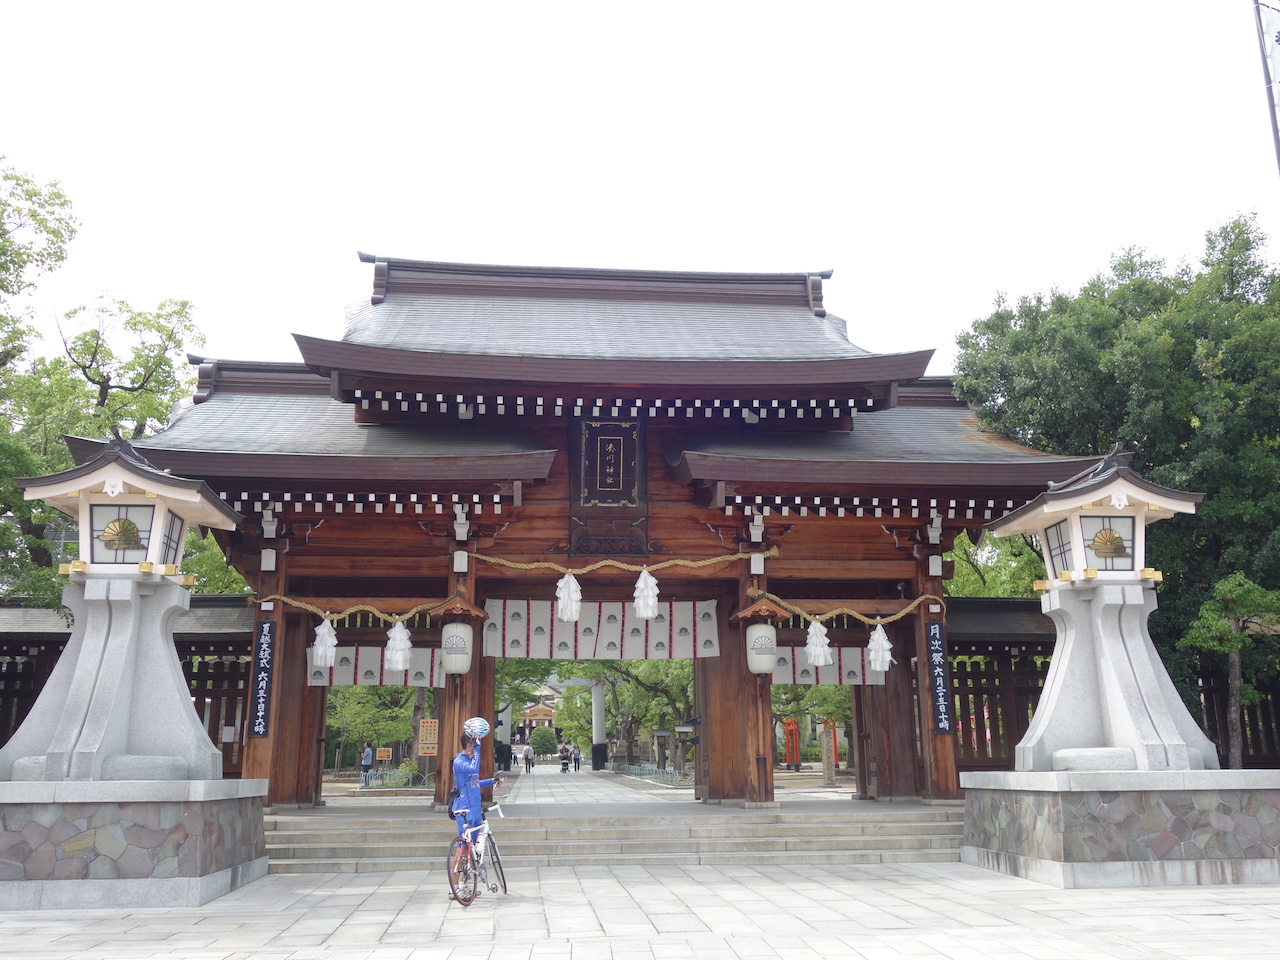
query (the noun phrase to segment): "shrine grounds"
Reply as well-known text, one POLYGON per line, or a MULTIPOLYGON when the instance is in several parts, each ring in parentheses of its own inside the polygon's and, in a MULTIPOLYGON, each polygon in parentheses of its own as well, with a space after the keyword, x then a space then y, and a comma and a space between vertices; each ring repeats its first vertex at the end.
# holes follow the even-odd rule
MULTIPOLYGON (((448 901, 443 870, 385 873, 271 875, 200 907, 0 912, 0 956, 39 960, 131 960, 151 957, 208 960, 618 960, 777 958, 783 960, 929 958, 952 960, 1153 960, 1166 957, 1181 960, 1276 960, 1280 955, 1280 886, 1190 887, 1102 890, 1063 890, 957 863, 806 866, 601 866, 508 868, 509 895, 484 894, 468 909, 448 901)), ((580 803, 586 816, 593 807, 621 802, 616 777, 583 773, 564 777, 549 764, 518 780, 518 792, 537 802, 580 803)), ((526 802, 514 791, 508 803, 526 802)))

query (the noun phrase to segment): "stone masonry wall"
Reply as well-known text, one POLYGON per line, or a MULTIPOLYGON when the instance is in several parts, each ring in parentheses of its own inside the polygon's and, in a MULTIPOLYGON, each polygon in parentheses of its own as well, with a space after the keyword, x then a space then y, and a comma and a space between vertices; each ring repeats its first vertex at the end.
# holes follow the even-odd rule
POLYGON ((1129 791, 1125 792, 1052 792, 967 788, 964 845, 997 852, 1066 863, 1121 861, 1280 859, 1280 790, 1129 791))
POLYGON ((265 856, 261 797, 173 802, 67 803, 0 803, 0 880, 55 880, 137 878, 201 877, 265 856))

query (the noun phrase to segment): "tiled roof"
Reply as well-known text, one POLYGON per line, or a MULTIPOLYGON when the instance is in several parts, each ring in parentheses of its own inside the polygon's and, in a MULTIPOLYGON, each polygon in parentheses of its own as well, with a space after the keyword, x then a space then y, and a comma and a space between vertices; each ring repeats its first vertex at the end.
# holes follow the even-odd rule
MULTIPOLYGON (((555 453, 530 437, 514 431, 477 431, 464 428, 355 423, 351 407, 326 396, 291 396, 213 392, 205 402, 185 408, 164 432, 133 444, 153 462, 178 474, 276 477, 315 475, 316 470, 329 476, 362 477, 373 460, 384 477, 431 477, 431 470, 446 469, 464 479, 512 479, 544 476, 555 453), (529 472, 511 472, 517 464, 529 472)), ((69 437, 76 459, 92 454, 98 443, 69 437)))
POLYGON ((574 359, 691 361, 720 360, 828 360, 873 356, 846 339, 843 321, 829 315, 821 318, 804 305, 715 303, 530 297, 389 294, 381 303, 356 305, 349 314, 343 342, 417 352, 574 359))
POLYGON ((994 486, 1042 483, 1071 476, 1084 465, 1096 462, 1097 457, 1065 458, 1032 450, 982 428, 975 415, 961 407, 899 407, 855 417, 853 431, 767 433, 698 439, 668 451, 665 457, 682 480, 749 480, 841 483, 920 480, 961 484, 982 481, 994 486))

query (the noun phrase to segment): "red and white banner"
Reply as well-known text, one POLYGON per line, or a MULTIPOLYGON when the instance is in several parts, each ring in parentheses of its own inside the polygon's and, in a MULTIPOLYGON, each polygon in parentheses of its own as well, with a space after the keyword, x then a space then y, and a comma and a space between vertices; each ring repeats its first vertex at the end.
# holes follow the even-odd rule
POLYGON ((443 687, 445 680, 441 651, 437 648, 414 648, 411 653, 409 667, 405 670, 394 671, 385 666, 385 648, 380 646, 340 647, 335 649, 335 661, 332 667, 316 665, 314 648, 308 648, 308 686, 374 685, 443 687))
POLYGON ((830 665, 817 666, 808 663, 804 646, 778 646, 777 651, 777 661, 772 678, 772 683, 787 684, 873 685, 884 685, 886 674, 867 668, 865 647, 829 647, 835 661, 830 665))
POLYGON ((657 616, 648 620, 637 617, 631 602, 582 602, 579 620, 570 623, 555 618, 555 601, 509 600, 489 600, 486 604, 487 619, 483 631, 485 656, 553 659, 641 660, 715 657, 719 655, 716 601, 657 601, 657 616))

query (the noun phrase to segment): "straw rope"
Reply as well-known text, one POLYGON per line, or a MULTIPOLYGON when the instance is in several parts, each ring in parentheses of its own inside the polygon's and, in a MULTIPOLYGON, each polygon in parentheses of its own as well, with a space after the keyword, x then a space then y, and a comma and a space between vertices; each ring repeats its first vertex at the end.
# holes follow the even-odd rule
POLYGON ((337 613, 322 610, 311 604, 280 595, 272 595, 259 599, 250 597, 249 603, 263 603, 271 601, 280 601, 296 608, 307 611, 330 621, 337 621, 357 612, 370 612, 383 621, 395 623, 404 622, 421 612, 435 609, 449 602, 436 600, 416 606, 403 614, 389 614, 369 604, 358 604, 347 608, 337 613))
POLYGON ((881 625, 894 622, 910 614, 924 601, 934 601, 940 604, 945 616, 946 604, 943 598, 930 594, 920 596, 904 609, 896 614, 884 617, 868 617, 850 608, 842 607, 821 615, 815 615, 785 601, 773 594, 750 587, 747 592, 749 599, 765 598, 781 608, 812 622, 821 622, 842 615, 851 616, 869 626, 881 625))
MULTIPOLYGON (((740 561, 752 557, 752 553, 738 553, 696 560, 673 559, 651 564, 630 564, 607 558, 578 569, 570 568, 551 561, 535 561, 524 563, 471 552, 470 557, 499 566, 520 570, 552 570, 562 574, 582 575, 606 567, 637 573, 647 569, 650 573, 673 567, 696 569, 732 561, 740 561)), ((778 557, 778 550, 774 546, 760 555, 768 558, 778 557)))

